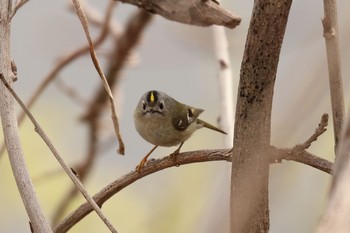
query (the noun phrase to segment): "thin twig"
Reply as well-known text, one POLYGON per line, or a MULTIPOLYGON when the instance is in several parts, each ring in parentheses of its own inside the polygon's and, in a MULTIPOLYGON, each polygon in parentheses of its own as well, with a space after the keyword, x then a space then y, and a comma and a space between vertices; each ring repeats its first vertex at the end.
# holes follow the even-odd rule
POLYGON ((9 85, 8 83, 3 76, 0 76, 1 79, 4 84, 9 91, 19 104, 23 110, 27 115, 33 124, 35 128, 35 130, 45 142, 60 164, 65 171, 79 190, 92 207, 103 221, 106 225, 113 233, 118 233, 109 221, 104 215, 99 207, 96 203, 89 195, 84 187, 80 181, 72 171, 70 167, 67 165, 54 146, 51 141, 38 123, 34 117, 22 101, 15 92, 9 85))
MULTIPOLYGON (((60 71, 64 68, 70 63, 74 61, 74 60, 88 52, 90 48, 89 45, 85 45, 67 55, 59 61, 59 63, 55 66, 38 87, 31 98, 30 98, 26 106, 30 109, 38 98, 52 81, 56 78, 60 71)), ((95 39, 94 43, 95 47, 100 46, 104 42, 108 35, 111 29, 111 19, 113 8, 114 10, 115 1, 111 1, 109 5, 105 14, 105 18, 101 32, 99 36, 95 39)), ((21 112, 18 118, 18 124, 20 125, 23 121, 26 116, 24 112, 21 112)), ((3 143, 0 147, 0 157, 4 153, 5 149, 5 145, 3 143)))
MULTIPOLYGON (((119 37, 119 36, 122 32, 122 28, 120 24, 114 20, 110 20, 107 25, 106 25, 106 21, 105 19, 109 17, 105 15, 112 11, 108 9, 115 7, 115 6, 118 2, 119 1, 110 0, 108 6, 107 5, 107 12, 102 14, 94 7, 87 2, 85 1, 81 2, 81 4, 85 12, 85 14, 88 20, 91 24, 102 28, 106 26, 108 26, 110 34, 115 38, 119 37)), ((69 7, 70 10, 75 11, 75 10, 74 6, 72 2, 70 2, 69 7)), ((94 45, 96 46, 95 42, 94 45)))
MULTIPOLYGON (((86 157, 86 158, 83 162, 73 166, 79 176, 79 180, 83 183, 86 178, 93 165, 96 160, 97 154, 97 140, 98 128, 97 121, 95 121, 90 123, 89 126, 89 140, 87 144, 88 146, 88 151, 86 157)), ((54 213, 52 218, 52 222, 55 224, 57 223, 77 193, 77 189, 73 186, 66 194, 58 205, 58 207, 54 213)))
POLYGON ((337 17, 337 13, 336 0, 324 0, 324 17, 322 21, 324 30, 324 36, 326 45, 329 76, 330 89, 332 110, 334 134, 335 145, 334 149, 336 151, 340 136, 345 114, 344 101, 343 87, 341 73, 341 62, 339 44, 339 37, 337 17))
POLYGON ((314 134, 309 137, 304 143, 296 145, 292 150, 295 151, 292 153, 301 153, 310 147, 313 142, 317 140, 317 138, 321 135, 327 130, 326 128, 328 125, 328 113, 327 115, 326 113, 322 115, 321 120, 318 126, 315 130, 314 134))
POLYGON ((233 85, 233 77, 232 68, 229 55, 228 48, 228 43, 224 26, 213 26, 214 45, 216 56, 218 62, 219 68, 218 80, 220 91, 219 90, 220 95, 221 111, 220 120, 220 124, 224 130, 228 133, 228 137, 225 137, 225 143, 226 147, 233 147, 234 123, 234 112, 236 108, 236 95, 233 90, 237 90, 237 80, 235 83, 236 85, 233 85))
POLYGON ((108 93, 110 104, 112 116, 111 116, 113 123, 115 131, 119 144, 119 148, 117 151, 119 154, 124 155, 125 153, 125 148, 120 131, 118 118, 116 112, 114 100, 113 95, 105 76, 100 66, 97 58, 92 40, 89 33, 88 24, 86 17, 81 7, 79 0, 72 0, 77 14, 85 32, 86 37, 88 41, 90 48, 90 54, 94 65, 99 75, 103 82, 105 90, 108 93))
MULTIPOLYGON (((170 155, 159 159, 149 160, 143 168, 141 173, 136 171, 132 171, 104 187, 103 189, 93 196, 94 200, 100 205, 101 205, 114 195, 128 186, 144 177, 168 168, 194 163, 214 161, 222 161, 231 162, 234 164, 238 162, 240 158, 231 158, 231 149, 222 149, 218 150, 204 150, 180 153, 177 157, 175 161, 170 155)), ((311 154, 305 151, 301 154, 291 154, 292 149, 279 149, 272 146, 269 151, 270 159, 270 163, 274 163, 279 160, 284 159, 294 161, 308 165, 325 172, 331 174, 333 163, 311 154)), ((88 203, 84 203, 66 217, 55 227, 54 232, 57 233, 62 233, 66 232, 79 221, 89 214, 92 210, 88 203)))
POLYGON ((13 10, 11 14, 10 19, 12 19, 17 12, 20 7, 21 7, 29 1, 30 0, 21 0, 19 1, 18 1, 13 10))
POLYGON ((272 162, 270 163, 280 163, 282 159, 283 160, 286 160, 298 162, 315 168, 321 171, 323 171, 329 174, 332 174, 333 167, 333 163, 327 160, 320 157, 314 155, 305 150, 301 151, 296 151, 293 147, 292 149, 288 148, 278 148, 271 146, 271 152, 270 150, 272 162))
MULTIPOLYGON (((138 10, 130 19, 125 27, 124 33, 118 38, 115 42, 117 46, 115 46, 110 58, 110 63, 106 72, 106 76, 108 81, 109 86, 113 89, 117 85, 122 69, 125 65, 131 53, 138 43, 142 35, 142 33, 151 20, 153 16, 147 12, 143 10, 138 10)), ((103 85, 96 93, 87 112, 82 116, 83 120, 90 121, 96 119, 98 115, 100 115, 105 104, 109 100, 105 92, 103 85)))
MULTIPOLYGON (((142 10, 138 10, 138 12, 129 19, 123 34, 115 40, 113 52, 112 52, 110 62, 107 69, 107 78, 110 88, 116 86, 119 75, 120 72, 127 60, 127 57, 136 45, 151 17, 150 14, 142 10)), ((85 180, 94 163, 97 153, 97 145, 100 122, 100 116, 105 104, 108 100, 108 96, 103 86, 97 91, 97 92, 87 109, 87 112, 91 113, 88 118, 85 118, 89 129, 89 142, 87 143, 89 146, 85 160, 76 167, 78 173, 81 181, 85 180)), ((63 199, 59 205, 59 207, 54 214, 53 222, 58 221, 65 210, 69 205, 70 202, 77 193, 75 188, 73 187, 63 199)))
POLYGON ((79 94, 75 89, 66 84, 63 80, 59 79, 57 79, 56 78, 55 83, 57 87, 57 88, 67 95, 71 100, 77 104, 82 106, 86 106, 89 104, 87 100, 86 100, 80 95, 79 94))

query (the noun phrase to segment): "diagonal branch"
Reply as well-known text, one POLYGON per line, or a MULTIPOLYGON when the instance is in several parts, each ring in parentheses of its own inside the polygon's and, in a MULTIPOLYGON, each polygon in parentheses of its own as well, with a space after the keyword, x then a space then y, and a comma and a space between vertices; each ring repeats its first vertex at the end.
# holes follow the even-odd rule
POLYGON ((326 128, 328 125, 328 113, 327 115, 326 113, 322 115, 321 120, 321 121, 318 126, 315 130, 314 134, 309 137, 304 143, 296 145, 292 150, 295 152, 293 153, 301 153, 310 147, 312 142, 316 141, 318 137, 322 134, 327 130, 326 128))
MULTIPOLYGON (((128 21, 124 31, 114 42, 110 62, 107 69, 106 75, 109 85, 112 89, 117 85, 121 71, 125 64, 128 57, 138 43, 141 36, 146 27, 149 23, 152 17, 149 13, 143 10, 138 10, 128 21)), ((95 161, 97 154, 97 145, 100 120, 100 116, 103 111, 105 104, 108 100, 108 96, 103 85, 98 90, 91 103, 86 110, 87 113, 84 119, 88 126, 89 132, 88 150, 84 160, 75 167, 81 181, 83 182, 87 177, 95 161)), ((69 205, 74 196, 77 194, 77 190, 73 187, 62 200, 58 206, 60 207, 54 212, 53 222, 56 223, 69 205)))
POLYGON ((96 212, 106 225, 113 233, 117 233, 117 232, 112 225, 104 215, 99 207, 96 203, 90 196, 80 181, 73 172, 71 168, 67 165, 54 146, 51 141, 38 123, 34 117, 27 108, 23 102, 17 95, 5 79, 3 75, 0 75, 1 80, 12 95, 16 100, 32 122, 35 127, 35 130, 41 137, 45 142, 62 167, 82 194, 96 212))
POLYGON ((90 49, 90 54, 94 65, 99 75, 103 82, 105 90, 108 94, 111 110, 113 123, 115 131, 119 144, 119 148, 117 152, 123 156, 125 152, 125 148, 124 143, 122 139, 120 131, 118 118, 116 112, 114 100, 113 95, 105 76, 100 66, 97 58, 92 40, 90 36, 89 30, 88 27, 87 19, 81 7, 79 0, 73 0, 73 2, 76 12, 83 27, 85 32, 86 37, 88 41, 90 49))
MULTIPOLYGON (((70 63, 74 61, 74 60, 88 52, 90 48, 89 45, 85 45, 73 51, 62 59, 59 62, 45 78, 41 84, 38 87, 34 93, 31 97, 26 105, 30 109, 36 101, 43 92, 51 82, 55 79, 62 69, 66 67, 70 63)), ((103 23, 102 29, 100 34, 93 43, 96 47, 102 44, 108 36, 109 32, 113 30, 110 24, 111 21, 112 11, 114 8, 115 2, 111 2, 108 7, 105 16, 103 23)), ((23 121, 26 115, 23 111, 19 114, 18 121, 19 126, 23 121)), ((0 157, 4 153, 5 149, 5 145, 3 143, 0 147, 0 157)))

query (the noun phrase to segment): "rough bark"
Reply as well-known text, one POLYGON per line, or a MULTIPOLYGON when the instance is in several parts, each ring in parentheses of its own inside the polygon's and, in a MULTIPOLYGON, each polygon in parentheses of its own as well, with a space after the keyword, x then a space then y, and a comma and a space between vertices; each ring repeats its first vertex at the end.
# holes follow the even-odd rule
POLYGON ((255 2, 246 42, 245 50, 241 68, 236 110, 233 155, 238 162, 232 164, 231 187, 231 233, 268 232, 269 228, 268 183, 269 173, 268 148, 270 144, 270 132, 272 103, 274 86, 279 58, 281 48, 290 8, 292 0, 256 0, 255 2))

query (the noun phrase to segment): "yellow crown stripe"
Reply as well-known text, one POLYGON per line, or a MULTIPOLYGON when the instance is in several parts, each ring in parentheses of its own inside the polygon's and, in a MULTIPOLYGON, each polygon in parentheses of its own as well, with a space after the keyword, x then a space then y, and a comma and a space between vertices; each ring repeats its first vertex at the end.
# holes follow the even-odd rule
POLYGON ((150 93, 150 102, 154 102, 155 100, 154 94, 153 91, 150 93))

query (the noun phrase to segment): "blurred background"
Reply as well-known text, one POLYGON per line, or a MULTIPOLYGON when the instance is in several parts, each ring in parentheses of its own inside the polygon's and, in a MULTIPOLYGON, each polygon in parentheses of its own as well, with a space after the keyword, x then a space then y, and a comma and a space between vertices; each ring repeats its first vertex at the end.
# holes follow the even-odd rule
MULTIPOLYGON (((126 148, 125 157, 116 153, 117 143, 113 136, 109 108, 105 111, 100 133, 107 142, 98 157, 84 183, 90 194, 94 194, 110 183, 132 170, 152 147, 137 134, 133 122, 133 111, 142 94, 151 89, 162 90, 180 101, 206 110, 201 118, 215 125, 220 114, 218 75, 218 66, 215 58, 212 29, 185 25, 168 21, 158 16, 154 16, 128 64, 122 72, 116 89, 121 129, 126 148)), ((146 177, 127 187, 104 204, 102 210, 121 233, 141 232, 146 233, 176 233, 183 232, 196 233, 229 232, 229 210, 230 164, 226 162, 211 162, 171 168, 146 177)), ((295 0, 292 6, 282 49, 275 88, 272 119, 272 145, 279 147, 291 147, 306 140, 315 130, 323 113, 331 114, 326 52, 321 19, 323 15, 323 2, 314 0, 295 0)), ((69 1, 32 0, 19 10, 12 22, 12 58, 16 62, 19 80, 15 84, 15 89, 23 100, 28 100, 38 86, 58 61, 70 52, 86 43, 86 39, 77 16, 69 8, 69 1)), ((327 196, 331 175, 301 164, 283 161, 283 163, 272 165, 270 174, 270 203, 271 233, 304 233, 313 231, 321 215, 327 196)), ((79 120, 87 107, 74 101, 53 82, 34 105, 32 111, 67 162, 73 166, 83 160, 87 153, 88 131, 86 125, 79 120)), ((48 217, 52 218, 64 196, 71 188, 71 183, 41 139, 36 134, 30 122, 26 119, 20 130, 27 163, 41 203, 48 217)), ((8 158, 6 153, 0 157, 0 232, 30 232, 27 217, 10 168, 8 158)), ((58 79, 73 89, 75 93, 87 102, 91 100, 101 82, 88 55, 74 61, 59 74, 58 79)), ((241 25, 233 30, 226 30, 235 82, 238 82, 240 66, 253 5, 253 1, 225 1, 221 5, 242 17, 241 25)), ((338 1, 338 13, 343 80, 347 113, 349 104, 349 62, 350 56, 349 1, 338 1)), ((217 148, 224 148, 224 137, 205 129, 197 132, 184 146, 182 151, 217 148)), ((309 151, 330 161, 334 160, 332 121, 330 117, 328 130, 311 147, 309 151)), ((72 228, 70 232, 110 232, 93 212, 72 228)), ((137 8, 127 4, 117 3, 113 18, 122 28, 137 8)), ((96 50, 102 65, 107 65, 112 39, 96 50)), ((89 0, 90 4, 103 14, 109 1, 89 0)), ((152 154, 152 158, 160 158, 172 152, 176 148, 159 148, 152 154)), ((83 202, 82 195, 78 195, 63 214, 68 214, 83 202)), ((96 37, 101 29, 90 26, 92 36, 96 37)))

